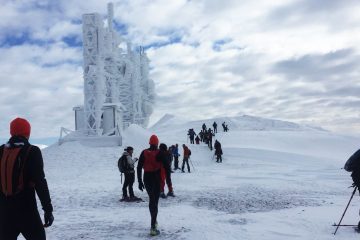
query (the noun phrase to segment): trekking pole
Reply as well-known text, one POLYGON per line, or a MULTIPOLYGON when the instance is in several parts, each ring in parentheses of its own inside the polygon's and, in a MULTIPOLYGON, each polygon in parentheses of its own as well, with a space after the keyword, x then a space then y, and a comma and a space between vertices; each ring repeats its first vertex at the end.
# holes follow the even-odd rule
POLYGON ((123 174, 121 172, 121 185, 122 183, 122 178, 123 174))
POLYGON ((215 153, 212 158, 212 162, 214 159, 215 153))
POLYGON ((345 214, 347 210, 354 195, 357 189, 357 186, 355 186, 354 190, 348 203, 343 214, 342 215, 341 219, 340 220, 334 233, 333 234, 335 235, 338 229, 345 214))
POLYGON ((189 156, 189 160, 191 164, 194 171, 195 173, 195 169, 190 157, 189 156))

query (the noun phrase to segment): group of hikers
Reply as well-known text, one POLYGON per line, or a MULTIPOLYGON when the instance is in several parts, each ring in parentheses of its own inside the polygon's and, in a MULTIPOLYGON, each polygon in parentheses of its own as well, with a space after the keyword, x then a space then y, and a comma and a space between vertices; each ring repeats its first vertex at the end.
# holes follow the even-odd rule
MULTIPOLYGON (((187 134, 189 139, 190 139, 190 144, 195 144, 200 144, 200 142, 204 142, 208 146, 211 151, 213 150, 213 145, 212 140, 215 135, 218 131, 217 130, 217 124, 215 120, 213 124, 212 123, 213 129, 209 128, 207 130, 207 127, 205 123, 202 124, 200 133, 196 134, 193 128, 189 129, 187 134), (194 142, 195 139, 195 143, 194 142)), ((221 163, 222 163, 222 157, 223 153, 222 149, 221 144, 218 140, 215 140, 214 145, 215 151, 214 156, 216 156, 216 162, 221 163)), ((223 122, 222 124, 224 133, 225 131, 226 133, 229 129, 228 130, 228 125, 223 122)))

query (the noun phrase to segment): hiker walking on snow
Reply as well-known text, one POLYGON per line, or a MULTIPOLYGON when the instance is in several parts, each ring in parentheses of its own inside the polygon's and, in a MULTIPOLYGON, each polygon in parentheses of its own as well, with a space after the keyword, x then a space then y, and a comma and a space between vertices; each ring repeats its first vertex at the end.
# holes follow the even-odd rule
POLYGON ((149 197, 149 209, 151 217, 151 224, 150 235, 154 236, 160 234, 160 232, 157 228, 157 224, 158 204, 160 193, 160 178, 161 180, 160 172, 161 167, 164 166, 166 171, 169 169, 165 167, 167 164, 166 159, 161 153, 160 155, 158 147, 159 141, 157 135, 152 135, 149 140, 150 147, 142 151, 139 160, 137 167, 137 175, 139 184, 139 188, 142 192, 144 188, 145 188, 149 197), (142 169, 144 169, 144 177, 143 175, 144 183, 142 180, 142 169))
POLYGON ((51 226, 54 220, 53 213, 53 208, 46 179, 45 176, 41 151, 38 147, 30 144, 28 140, 30 136, 31 126, 27 120, 20 118, 16 118, 10 124, 10 131, 11 137, 8 142, 0 147, 0 240, 16 240, 20 233, 27 239, 38 240, 45 240, 46 236, 44 228, 51 226), (39 197, 44 213, 44 225, 42 222, 37 208, 35 192, 39 197))
POLYGON ((196 134, 194 130, 195 129, 189 129, 188 134, 190 139, 190 143, 193 144, 194 144, 194 138, 196 134))
POLYGON ((216 158, 217 159, 216 162, 221 163, 222 161, 222 154, 223 154, 220 142, 216 140, 215 141, 214 145, 216 158))
POLYGON ((222 123, 223 131, 226 132, 226 127, 225 122, 222 123))
POLYGON ((185 163, 187 164, 187 168, 189 173, 190 173, 189 156, 190 158, 191 153, 190 149, 184 144, 183 145, 183 159, 182 168, 182 172, 184 172, 185 163))
POLYGON ((172 148, 172 152, 174 159, 174 170, 180 169, 179 166, 179 159, 178 159, 180 155, 179 152, 178 148, 178 144, 177 144, 172 148))
POLYGON ((212 138, 214 135, 212 132, 211 128, 209 128, 208 131, 208 146, 212 152, 212 138))
POLYGON ((166 165, 161 167, 161 173, 160 196, 161 198, 165 198, 168 196, 176 197, 174 196, 171 178, 171 155, 168 150, 166 144, 162 143, 161 143, 159 147, 160 150, 159 155, 161 155, 161 158, 165 158, 167 163, 166 165), (168 187, 168 192, 166 196, 164 192, 165 184, 165 180, 168 187))
POLYGON ((197 135, 195 139, 196 144, 198 145, 200 141, 200 139, 198 135, 197 135))
POLYGON ((134 166, 135 162, 139 159, 135 158, 132 158, 133 151, 133 147, 129 146, 124 150, 124 151, 118 162, 118 166, 121 173, 124 173, 125 179, 122 189, 123 195, 122 199, 119 201, 135 201, 140 199, 134 195, 133 186, 135 179, 135 173, 134 166), (127 187, 129 190, 129 195, 128 197, 127 191, 127 187))
POLYGON ((207 129, 206 125, 204 124, 206 123, 203 123, 202 128, 203 131, 206 131, 207 129))
POLYGON ((214 120, 213 126, 214 130, 214 133, 217 133, 217 124, 214 120))

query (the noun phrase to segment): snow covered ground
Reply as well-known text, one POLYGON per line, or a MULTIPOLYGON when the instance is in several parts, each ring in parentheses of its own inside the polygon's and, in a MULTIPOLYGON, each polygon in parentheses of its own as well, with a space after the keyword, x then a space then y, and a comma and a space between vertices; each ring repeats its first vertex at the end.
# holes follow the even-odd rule
MULTIPOLYGON (((173 173, 172 177, 176 198, 160 199, 158 220, 161 235, 152 239, 267 239, 271 240, 292 239, 329 239, 334 238, 332 234, 335 228, 330 225, 339 220, 353 190, 348 188, 352 182, 349 173, 341 169, 349 156, 359 148, 360 138, 341 136, 322 130, 290 123, 245 116, 234 118, 216 119, 220 131, 215 138, 221 141, 224 153, 223 163, 216 163, 209 148, 203 144, 189 146, 192 152, 191 161, 195 167, 191 173, 173 173), (221 124, 224 120, 229 124, 230 132, 222 133, 221 124)), ((117 161, 124 147, 113 147, 91 148, 76 142, 70 142, 59 145, 53 145, 43 150, 47 178, 54 206, 55 221, 53 226, 46 230, 48 239, 148 239, 150 223, 147 194, 138 190, 135 182, 135 194, 144 199, 143 203, 127 203, 119 202, 121 195, 120 175, 117 168, 117 161)), ((189 128, 194 128, 197 134, 203 122, 210 126, 215 119, 191 122, 168 115, 148 130, 133 125, 125 132, 124 146, 130 145, 135 148, 134 155, 138 156, 142 150, 148 146, 148 138, 153 133, 158 134, 160 141, 170 145, 187 143, 186 133, 189 128)), ((343 221, 344 224, 357 224, 358 220, 359 197, 357 193, 343 221)), ((336 239, 358 239, 359 235, 352 228, 344 227, 339 229, 336 239)))

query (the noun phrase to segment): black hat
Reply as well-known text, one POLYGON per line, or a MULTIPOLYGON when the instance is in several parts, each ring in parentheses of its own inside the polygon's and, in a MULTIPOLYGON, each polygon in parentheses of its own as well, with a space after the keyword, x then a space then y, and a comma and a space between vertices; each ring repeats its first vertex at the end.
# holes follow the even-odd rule
POLYGON ((128 152, 133 150, 133 147, 129 146, 124 150, 128 152))

